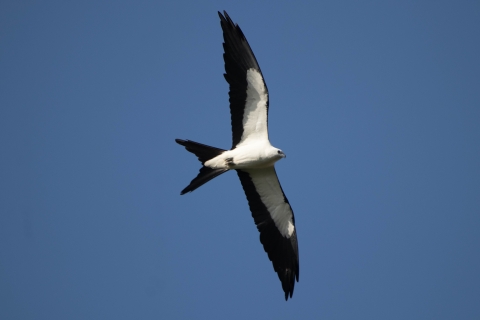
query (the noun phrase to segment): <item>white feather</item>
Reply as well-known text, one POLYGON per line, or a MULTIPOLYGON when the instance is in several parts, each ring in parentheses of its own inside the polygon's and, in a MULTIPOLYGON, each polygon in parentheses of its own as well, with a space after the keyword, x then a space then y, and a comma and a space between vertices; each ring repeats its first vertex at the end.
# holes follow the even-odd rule
POLYGON ((293 234, 295 228, 292 221, 293 213, 289 204, 285 202, 283 193, 273 166, 270 167, 261 169, 255 169, 243 170, 248 172, 262 201, 269 212, 276 226, 282 235, 288 238, 293 234))
POLYGON ((268 141, 267 114, 268 93, 261 73, 254 69, 249 69, 247 72, 247 95, 243 118, 243 135, 237 147, 257 141, 268 141))

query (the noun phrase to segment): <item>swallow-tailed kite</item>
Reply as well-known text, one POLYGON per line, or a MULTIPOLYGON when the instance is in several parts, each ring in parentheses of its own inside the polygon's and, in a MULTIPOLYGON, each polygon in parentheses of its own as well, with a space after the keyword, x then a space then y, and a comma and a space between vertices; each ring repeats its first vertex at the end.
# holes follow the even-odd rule
POLYGON ((224 150, 188 140, 176 139, 176 142, 195 154, 203 165, 198 175, 186 188, 181 191, 181 195, 192 191, 214 178, 229 170, 236 170, 246 195, 253 218, 260 234, 260 240, 282 284, 286 301, 293 293, 295 280, 299 280, 299 260, 297 238, 293 211, 280 185, 274 166, 275 162, 285 157, 285 153, 271 145, 268 138, 267 121, 269 104, 268 99, 268 91, 259 65, 240 27, 232 21, 225 11, 223 16, 219 11, 224 40, 225 78, 230 88, 229 95, 233 142, 231 150, 224 150))

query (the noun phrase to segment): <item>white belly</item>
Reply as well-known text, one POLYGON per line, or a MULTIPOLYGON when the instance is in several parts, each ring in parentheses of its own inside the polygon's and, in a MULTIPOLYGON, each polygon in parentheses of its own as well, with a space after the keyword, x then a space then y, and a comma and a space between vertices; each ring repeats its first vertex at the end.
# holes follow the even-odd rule
POLYGON ((208 167, 215 168, 244 169, 263 168, 273 166, 275 162, 283 157, 277 154, 277 149, 271 146, 270 143, 266 143, 262 142, 262 143, 251 144, 239 147, 235 149, 227 151, 216 157, 204 163, 204 165, 208 167))

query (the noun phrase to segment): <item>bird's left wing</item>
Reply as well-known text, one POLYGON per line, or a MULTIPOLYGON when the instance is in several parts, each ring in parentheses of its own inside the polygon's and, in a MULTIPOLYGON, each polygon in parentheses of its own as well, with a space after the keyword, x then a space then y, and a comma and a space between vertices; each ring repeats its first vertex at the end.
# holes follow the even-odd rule
POLYGON ((263 78, 261 70, 250 46, 239 26, 233 22, 224 10, 224 17, 219 11, 224 40, 224 50, 225 72, 224 76, 230 87, 229 96, 231 116, 232 132, 232 149, 238 146, 258 140, 268 140, 268 130, 267 126, 268 114, 268 90, 263 78))
POLYGON ((297 238, 293 211, 287 199, 284 194, 276 174, 274 166, 266 168, 260 169, 236 170, 240 179, 248 201, 250 209, 256 225, 260 233, 260 240, 269 258, 272 262, 274 269, 277 273, 285 293, 285 300, 292 296, 294 288, 295 278, 298 283, 299 275, 299 259, 297 238))

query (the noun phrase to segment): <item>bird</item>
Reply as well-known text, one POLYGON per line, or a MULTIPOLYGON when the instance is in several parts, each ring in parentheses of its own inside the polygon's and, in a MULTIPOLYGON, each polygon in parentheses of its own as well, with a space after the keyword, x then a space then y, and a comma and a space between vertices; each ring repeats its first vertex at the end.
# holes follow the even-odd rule
POLYGON ((269 93, 261 69, 248 42, 239 26, 232 21, 227 12, 218 12, 223 33, 223 40, 225 71, 224 76, 229 86, 229 97, 232 132, 232 148, 228 150, 213 147, 190 140, 175 139, 175 141, 197 157, 202 166, 197 176, 181 191, 181 195, 191 192, 216 177, 230 170, 236 170, 247 199, 252 216, 260 235, 260 241, 280 280, 286 301, 292 297, 295 284, 299 279, 299 255, 294 213, 278 179, 274 165, 279 160, 286 157, 283 151, 270 145, 268 134, 269 93))

